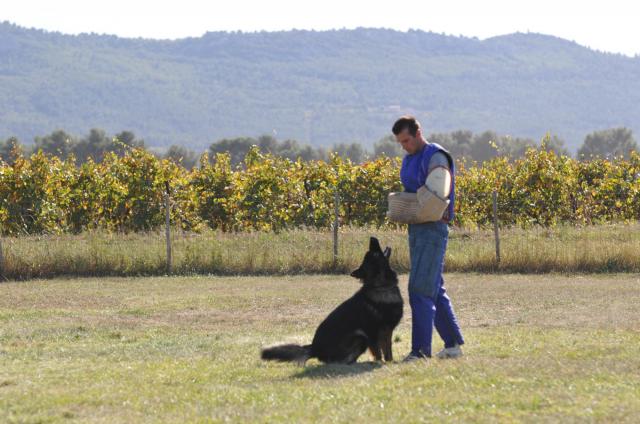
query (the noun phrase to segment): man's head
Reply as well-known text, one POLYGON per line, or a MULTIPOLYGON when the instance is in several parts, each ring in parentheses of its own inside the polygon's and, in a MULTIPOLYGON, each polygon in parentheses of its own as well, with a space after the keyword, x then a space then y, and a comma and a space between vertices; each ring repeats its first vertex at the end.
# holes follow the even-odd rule
POLYGON ((422 136, 420 123, 412 116, 402 116, 393 124, 392 131, 395 136, 396 140, 408 154, 413 154, 419 151, 426 142, 422 136))

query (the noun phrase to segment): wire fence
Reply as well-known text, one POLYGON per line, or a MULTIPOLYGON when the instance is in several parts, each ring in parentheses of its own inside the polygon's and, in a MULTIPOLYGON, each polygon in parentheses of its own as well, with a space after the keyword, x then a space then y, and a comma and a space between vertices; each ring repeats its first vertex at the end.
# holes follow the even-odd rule
MULTIPOLYGON (((406 227, 401 225, 380 227, 374 226, 356 227, 341 224, 340 199, 336 192, 333 222, 329 228, 303 228, 276 232, 265 231, 226 232, 206 229, 200 232, 183 231, 171 217, 172 200, 165 190, 165 228, 132 234, 97 230, 78 234, 43 235, 0 238, 0 280, 15 280, 61 276, 121 276, 205 274, 228 275, 302 274, 313 273, 347 273, 358 266, 368 245, 369 236, 377 236, 383 245, 393 247, 392 265, 400 274, 410 269, 406 227)), ((499 198, 495 194, 490 200, 495 224, 492 230, 472 230, 451 226, 446 262, 446 272, 640 272, 640 225, 636 222, 590 226, 561 225, 554 227, 507 228, 498 226, 499 198)))

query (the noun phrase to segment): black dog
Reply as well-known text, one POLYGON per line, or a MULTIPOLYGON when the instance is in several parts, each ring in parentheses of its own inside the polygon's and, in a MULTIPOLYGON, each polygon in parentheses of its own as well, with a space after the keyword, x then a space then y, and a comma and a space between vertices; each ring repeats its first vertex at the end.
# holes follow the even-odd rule
POLYGON ((364 286, 350 298, 336 308, 317 328, 312 344, 303 346, 292 344, 282 345, 264 349, 261 356, 264 360, 292 361, 304 364, 309 358, 316 358, 325 363, 354 363, 368 346, 376 361, 381 361, 383 354, 385 361, 392 361, 392 332, 401 319, 403 311, 403 302, 398 285, 397 274, 388 266, 391 249, 387 247, 383 253, 377 239, 371 236, 369 249, 360 267, 351 273, 352 276, 361 280, 364 286))

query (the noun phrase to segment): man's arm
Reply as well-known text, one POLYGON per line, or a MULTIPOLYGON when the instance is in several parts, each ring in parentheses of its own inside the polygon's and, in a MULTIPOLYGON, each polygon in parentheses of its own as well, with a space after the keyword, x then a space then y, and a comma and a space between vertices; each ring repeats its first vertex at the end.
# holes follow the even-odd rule
POLYGON ((439 167, 444 167, 445 169, 450 170, 449 160, 448 159, 445 154, 440 151, 434 153, 431 158, 428 165, 428 170, 430 171, 435 168, 441 166, 439 167))
POLYGON ((448 206, 450 202, 448 198, 451 190, 451 175, 449 162, 447 157, 444 153, 436 152, 431 158, 428 167, 429 171, 424 185, 418 189, 417 194, 418 206, 417 216, 419 222, 428 222, 441 220, 445 214, 448 206))
POLYGON ((451 174, 449 161, 446 155, 441 152, 436 152, 431 158, 428 167, 429 172, 425 184, 428 189, 443 199, 447 199, 450 193, 451 187, 451 174))

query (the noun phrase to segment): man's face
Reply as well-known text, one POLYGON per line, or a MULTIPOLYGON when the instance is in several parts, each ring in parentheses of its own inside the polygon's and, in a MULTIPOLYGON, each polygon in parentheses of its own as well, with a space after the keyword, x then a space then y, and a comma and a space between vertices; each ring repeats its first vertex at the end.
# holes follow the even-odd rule
POLYGON ((408 154, 414 154, 419 150, 423 143, 421 135, 421 131, 418 129, 416 136, 412 136, 408 129, 403 129, 399 134, 395 135, 396 140, 408 154))

